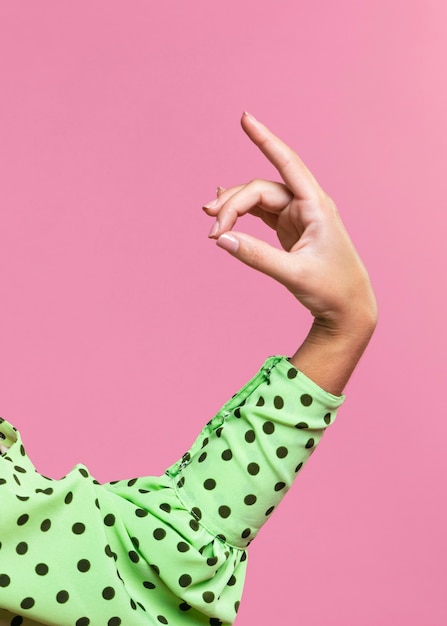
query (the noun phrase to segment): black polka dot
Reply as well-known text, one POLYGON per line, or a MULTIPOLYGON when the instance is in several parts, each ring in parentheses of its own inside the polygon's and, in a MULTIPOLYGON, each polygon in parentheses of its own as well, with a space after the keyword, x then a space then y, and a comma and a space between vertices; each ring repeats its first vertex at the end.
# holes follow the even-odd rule
POLYGON ((215 432, 217 437, 220 438, 223 430, 223 427, 219 427, 215 432))
POLYGON ((184 486, 185 482, 185 477, 183 477, 185 476, 181 477, 179 481, 177 482, 177 486, 178 488, 182 488, 184 486))
POLYGON ((137 508, 135 511, 135 515, 138 517, 146 517, 148 514, 149 513, 145 510, 140 508, 137 508))
POLYGON ((208 453, 204 452, 199 456, 198 461, 200 463, 201 463, 206 459, 207 455, 207 454, 208 453))
POLYGON ((303 462, 301 462, 296 466, 295 471, 295 473, 299 472, 303 465, 303 462))
POLYGON ((276 409, 282 409, 284 405, 284 401, 282 397, 280 396, 275 396, 274 399, 274 405, 276 409))
POLYGON ((128 555, 130 559, 133 563, 137 563, 140 559, 138 553, 132 550, 128 552, 128 555))
POLYGON ((43 520, 40 526, 40 528, 42 532, 46 532, 50 529, 51 525, 51 520, 47 519, 43 520))
POLYGON ((17 544, 16 549, 17 554, 22 555, 26 554, 26 553, 28 550, 28 544, 25 542, 19 542, 21 543, 17 544))
POLYGON ((158 528, 153 531, 153 535, 156 540, 160 540, 164 539, 166 535, 166 531, 165 530, 161 528, 158 528))
POLYGON ((133 545, 136 549, 138 549, 140 544, 139 539, 136 537, 131 537, 131 541, 133 545))
POLYGON ((306 442, 305 447, 307 449, 311 448, 313 447, 315 442, 313 438, 311 438, 306 442))
POLYGON ((273 511, 275 508, 275 506, 270 506, 272 507, 269 507, 265 513, 265 516, 269 516, 273 511))
POLYGON ((250 528, 246 528, 241 534, 242 539, 243 538, 247 538, 251 533, 251 529, 250 528))
POLYGON ((207 565, 212 566, 216 565, 218 561, 218 557, 214 556, 216 557, 211 557, 207 558, 207 565))
POLYGON ((108 586, 104 588, 102 592, 102 597, 107 600, 108 600, 112 599, 115 595, 115 591, 113 587, 108 586))
POLYGON ((23 609, 29 609, 33 607, 35 603, 35 600, 31 597, 26 597, 21 601, 20 606, 23 609))
POLYGON ((245 441, 249 443, 251 443, 255 441, 256 436, 254 430, 250 429, 245 434, 245 441))
POLYGON ((194 531, 198 531, 200 527, 198 521, 195 519, 191 519, 189 522, 189 524, 190 528, 194 531))
POLYGON ((251 463, 249 463, 247 467, 247 470, 250 475, 256 475, 259 473, 260 469, 259 465, 257 463, 253 462, 251 463))
POLYGON ((215 597, 215 594, 211 591, 204 591, 202 595, 203 600, 208 604, 213 602, 215 597))
POLYGON ((183 574, 179 579, 179 585, 184 588, 189 586, 190 585, 192 581, 191 576, 190 576, 187 574, 183 574))
POLYGON ((14 467, 15 471, 19 472, 20 473, 26 473, 26 469, 20 466, 16 465, 14 467))
POLYGON ((179 609, 184 612, 185 612, 191 609, 191 607, 188 603, 184 602, 183 602, 179 605, 179 609))
POLYGON ((236 613, 238 612, 240 604, 240 601, 239 600, 235 602, 234 607, 236 613))
POLYGON ((89 476, 88 471, 84 468, 79 468, 78 470, 81 475, 86 478, 89 476))
POLYGON ((91 566, 90 561, 87 559, 82 559, 78 561, 77 565, 77 569, 81 572, 88 572, 91 566))
POLYGON ((162 615, 158 615, 157 618, 158 621, 163 624, 168 624, 168 620, 162 615))
POLYGON ((204 481, 204 488, 208 490, 213 490, 216 486, 216 481, 213 479, 209 478, 204 481))
POLYGON ((120 626, 122 622, 120 618, 115 616, 115 617, 110 618, 107 623, 108 626, 120 626))
POLYGON ((109 544, 108 543, 105 547, 105 552, 108 557, 113 557, 113 553, 111 549, 109 544))
POLYGON ((208 446, 209 441, 210 440, 206 437, 205 437, 202 443, 202 448, 206 446, 207 444, 208 446))
POLYGON ((38 575, 42 576, 47 574, 49 570, 48 565, 44 563, 40 563, 35 566, 35 570, 38 575))
POLYGON ((156 587, 157 586, 153 583, 149 581, 145 581, 144 580, 143 585, 146 589, 155 589, 156 587))
POLYGON ((256 495, 252 494, 250 494, 246 496, 245 495, 244 502, 247 505, 254 505, 257 500, 257 499, 256 495))
POLYGON ((0 587, 5 587, 9 586, 10 582, 10 577, 6 574, 0 574, 0 587))
POLYGON ((305 422, 300 422, 295 425, 295 428, 300 429, 305 429, 309 428, 308 424, 305 422))
POLYGON ((81 617, 76 621, 75 626, 89 626, 90 624, 90 619, 86 617, 81 617))
POLYGON ((231 450, 229 449, 227 449, 222 452, 221 457, 224 461, 228 461, 232 459, 233 455, 231 450))
POLYGON ((114 525, 115 523, 115 516, 112 514, 107 514, 104 519, 104 523, 105 525, 110 527, 114 525))
POLYGON ((209 622, 210 626, 223 626, 223 622, 218 618, 211 617, 209 622))
POLYGON ((234 416, 239 419, 241 416, 240 409, 239 407, 234 410, 234 416))
POLYGON ((223 518, 227 518, 230 516, 231 512, 231 508, 225 505, 223 505, 219 507, 218 511, 219 515, 223 518))
POLYGON ((277 457, 280 458, 285 458, 288 454, 288 450, 285 446, 281 446, 277 448, 276 453, 277 457))
POLYGON ((17 525, 21 526, 27 523, 29 519, 29 515, 28 514, 24 514, 20 516, 19 517, 17 520, 17 525))
POLYGON ((286 485, 284 482, 281 481, 276 483, 274 489, 276 490, 274 491, 279 491, 283 489, 286 485))
POLYGON ((72 532, 77 535, 83 534, 85 531, 85 526, 83 523, 79 522, 76 523, 72 525, 72 532))
POLYGON ((307 407, 311 405, 313 401, 313 397, 308 394, 302 394, 300 398, 301 403, 302 405, 307 407))
POLYGON ((138 479, 136 478, 132 478, 134 479, 130 479, 127 483, 127 486, 131 487, 132 486, 136 484, 134 483, 136 483, 138 479))
POLYGON ((268 421, 266 421, 263 425, 263 430, 265 434, 271 434, 274 432, 275 428, 274 424, 272 422, 268 421))
POLYGON ((234 586, 236 583, 236 577, 233 575, 231 575, 231 576, 227 583, 228 586, 234 586))
POLYGON ((290 379, 294 379, 297 376, 298 372, 295 368, 290 368, 287 373, 287 377, 290 379))
POLYGON ((264 398, 261 396, 260 396, 256 404, 256 406, 264 406, 265 402, 264 398))
POLYGON ((163 503, 161 504, 160 504, 159 508, 164 511, 168 513, 172 512, 171 511, 171 506, 167 503, 163 503))
POLYGON ((330 424, 331 420, 331 413, 326 413, 324 417, 324 420, 326 424, 330 424))
POLYGON ((38 493, 42 493, 46 495, 50 495, 53 493, 53 489, 51 488, 47 488, 43 489, 35 489, 35 492, 38 493))
POLYGON ((58 592, 56 596, 56 599, 58 603, 62 604, 68 601, 69 597, 69 593, 66 590, 62 590, 58 592))
POLYGON ((64 499, 65 504, 70 504, 72 502, 73 498, 73 494, 71 491, 67 493, 64 499))
POLYGON ((202 518, 202 513, 199 507, 193 507, 191 511, 195 518, 199 520, 202 518))
POLYGON ((188 544, 182 541, 180 541, 177 545, 177 549, 178 551, 183 553, 189 551, 190 547, 188 544))

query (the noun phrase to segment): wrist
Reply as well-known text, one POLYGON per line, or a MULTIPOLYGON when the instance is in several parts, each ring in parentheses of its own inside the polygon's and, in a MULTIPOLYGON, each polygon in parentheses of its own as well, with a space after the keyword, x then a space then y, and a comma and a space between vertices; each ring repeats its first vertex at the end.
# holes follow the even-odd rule
POLYGON ((374 332, 377 324, 377 313, 374 309, 360 314, 358 313, 344 316, 338 319, 315 318, 306 340, 317 344, 336 343, 343 345, 354 347, 356 344, 360 349, 363 344, 366 347, 374 332))
POLYGON ((326 391, 335 395, 340 395, 368 344, 376 326, 376 319, 369 317, 361 318, 357 317, 350 324, 346 318, 343 324, 333 324, 321 319, 315 319, 306 339, 290 360, 293 365, 326 391))

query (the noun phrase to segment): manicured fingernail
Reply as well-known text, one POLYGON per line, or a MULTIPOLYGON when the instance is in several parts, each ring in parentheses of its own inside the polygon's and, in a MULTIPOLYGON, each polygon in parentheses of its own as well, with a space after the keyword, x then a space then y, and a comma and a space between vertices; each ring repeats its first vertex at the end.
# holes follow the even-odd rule
POLYGON ((216 219, 216 221, 213 225, 209 233, 208 237, 212 238, 212 237, 216 236, 219 230, 219 223, 216 219))
POLYGON ((204 205, 204 208, 214 208, 216 207, 218 203, 218 199, 214 199, 216 200, 213 200, 204 205))
POLYGON ((235 253, 239 246, 239 242, 236 237, 228 233, 224 233, 217 239, 216 244, 220 247, 231 253, 235 253))

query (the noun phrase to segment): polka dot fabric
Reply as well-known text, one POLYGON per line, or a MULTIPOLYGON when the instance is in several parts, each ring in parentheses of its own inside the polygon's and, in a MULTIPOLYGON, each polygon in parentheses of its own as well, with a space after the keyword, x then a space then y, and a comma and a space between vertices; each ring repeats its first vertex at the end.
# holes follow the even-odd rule
POLYGON ((19 434, 11 425, 0 419, 0 440, 3 447, 0 459, 0 626, 33 626, 41 624, 60 626, 141 626, 158 624, 228 626, 234 622, 241 597, 247 563, 246 548, 272 513, 319 442, 326 427, 331 424, 344 398, 326 393, 291 365, 285 357, 270 357, 255 377, 234 396, 204 428, 190 450, 161 477, 144 477, 99 484, 83 465, 77 465, 61 480, 52 480, 38 473, 27 456, 19 434))

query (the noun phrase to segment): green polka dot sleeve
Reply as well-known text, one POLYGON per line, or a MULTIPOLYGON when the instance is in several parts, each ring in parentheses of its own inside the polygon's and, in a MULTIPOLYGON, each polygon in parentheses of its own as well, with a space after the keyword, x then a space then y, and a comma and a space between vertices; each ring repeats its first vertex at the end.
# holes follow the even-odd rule
POLYGON ((291 365, 285 357, 270 357, 254 377, 206 425, 188 452, 161 477, 141 477, 101 484, 94 480, 84 465, 77 465, 61 480, 52 480, 38 473, 27 456, 18 431, 0 418, 0 626, 32 626, 43 624, 58 626, 137 626, 167 624, 174 626, 219 625, 228 626, 233 623, 239 606, 247 564, 247 547, 270 516, 317 445, 344 398, 326 393, 291 365))

